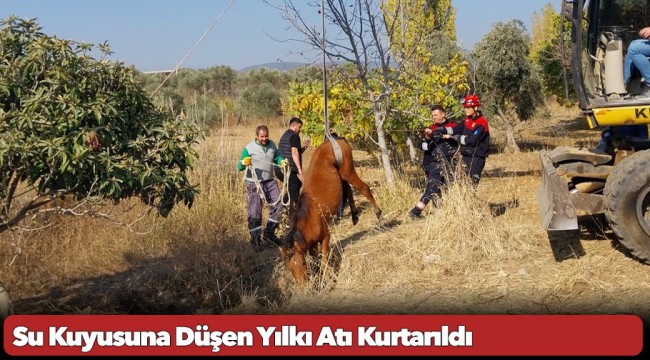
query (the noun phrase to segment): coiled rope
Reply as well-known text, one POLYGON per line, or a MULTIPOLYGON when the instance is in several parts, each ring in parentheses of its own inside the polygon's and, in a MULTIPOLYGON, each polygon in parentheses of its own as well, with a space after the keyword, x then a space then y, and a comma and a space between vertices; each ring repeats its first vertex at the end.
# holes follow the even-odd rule
MULTIPOLYGON (((287 206, 291 203, 290 194, 288 190, 289 180, 288 180, 291 173, 291 169, 290 166, 283 167, 274 163, 270 163, 263 160, 256 160, 259 162, 269 164, 275 167, 280 167, 282 171, 283 176, 283 180, 280 186, 280 193, 279 197, 275 202, 271 203, 267 201, 259 179, 252 163, 248 167, 251 173, 251 176, 256 187, 256 191, 264 203, 270 206, 274 206, 281 202, 283 206, 287 206), (287 199, 285 202, 283 199, 286 194, 287 199)), ((246 181, 246 176, 247 170, 244 175, 244 181, 246 181)))

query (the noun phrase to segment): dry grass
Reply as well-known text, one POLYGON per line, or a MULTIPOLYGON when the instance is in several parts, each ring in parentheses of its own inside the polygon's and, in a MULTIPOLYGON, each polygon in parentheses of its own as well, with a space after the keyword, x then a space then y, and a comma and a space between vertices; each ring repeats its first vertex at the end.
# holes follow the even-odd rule
MULTIPOLYGON (((315 260, 311 285, 298 289, 275 249, 269 248, 257 255, 249 251, 243 177, 233 166, 243 146, 253 138, 253 126, 245 128, 215 128, 200 148, 201 159, 191 178, 200 185, 201 193, 191 210, 178 207, 165 222, 154 218, 146 220, 155 227, 149 235, 136 235, 119 226, 94 219, 61 217, 49 228, 34 232, 4 232, 0 239, 5 245, 0 252, 1 279, 10 287, 18 313, 468 313, 632 313, 646 316, 650 307, 644 299, 650 291, 650 273, 647 266, 625 255, 602 217, 583 218, 581 232, 563 239, 550 238, 541 226, 534 193, 540 177, 537 150, 558 145, 594 145, 599 132, 587 129, 576 110, 554 108, 543 118, 529 122, 520 153, 496 153, 489 157, 482 181, 475 191, 462 178, 445 189, 440 208, 427 207, 424 220, 414 221, 405 216, 421 195, 425 177, 417 164, 400 166, 396 187, 386 186, 381 168, 372 166, 367 153, 354 151, 360 176, 370 185, 385 214, 379 222, 375 219, 368 202, 359 194, 355 193, 362 221, 355 227, 348 216, 332 227, 333 253, 330 266, 317 272, 315 260), (565 261, 556 261, 553 248, 564 244, 565 261)), ((284 129, 271 127, 271 138, 278 139, 284 129)), ((126 209, 126 203, 113 210, 126 209)), ((493 130, 498 144, 498 131, 493 130)), ((304 162, 309 163, 309 150, 304 162)))

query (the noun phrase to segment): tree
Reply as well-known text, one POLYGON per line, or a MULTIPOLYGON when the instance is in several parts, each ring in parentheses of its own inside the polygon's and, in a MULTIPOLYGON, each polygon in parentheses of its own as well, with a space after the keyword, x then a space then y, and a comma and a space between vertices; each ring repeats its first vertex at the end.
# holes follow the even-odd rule
POLYGON ((281 114, 281 95, 274 86, 267 82, 264 82, 257 86, 250 86, 244 89, 238 98, 237 103, 241 111, 246 114, 257 117, 273 117, 281 114))
POLYGON ((531 75, 531 65, 528 58, 530 40, 524 25, 520 20, 512 20, 506 23, 497 22, 488 34, 483 37, 476 46, 472 55, 476 63, 476 78, 484 109, 498 116, 500 125, 505 127, 509 147, 516 151, 520 150, 515 139, 515 126, 519 121, 528 119, 533 113, 536 106, 541 100, 534 90, 539 87, 533 83, 534 79, 531 75))
MULTIPOLYGON (((285 0, 277 7, 288 22, 303 35, 304 39, 296 40, 305 42, 313 48, 323 51, 330 64, 344 62, 351 65, 342 71, 337 72, 338 76, 333 82, 351 91, 351 98, 358 96, 368 107, 372 122, 373 140, 379 149, 381 159, 388 184, 393 185, 395 181, 388 146, 391 141, 390 130, 402 130, 394 126, 404 118, 393 116, 393 99, 400 96, 400 92, 410 88, 404 87, 401 79, 407 63, 420 54, 418 46, 423 38, 433 30, 430 26, 436 26, 436 21, 427 21, 437 8, 426 6, 430 4, 440 4, 440 9, 450 9, 449 1, 399 0, 386 2, 375 0, 357 0, 353 1, 333 0, 324 0, 325 17, 329 26, 335 29, 335 36, 323 37, 319 26, 309 25, 291 0, 285 0), (423 11, 427 16, 420 16, 423 11)), ((364 119, 354 119, 363 123, 364 119)), ((443 26, 441 30, 449 30, 443 26)), ((414 113, 410 117, 418 117, 414 113)))
POLYGON ((42 33, 35 20, 21 20, 11 17, 0 22, 0 101, 0 194, 2 202, 0 210, 0 232, 16 226, 27 217, 46 211, 61 211, 74 214, 85 213, 99 214, 94 206, 106 200, 117 202, 130 197, 137 197, 165 217, 179 201, 191 208, 197 189, 186 176, 198 154, 193 149, 201 135, 195 125, 170 116, 155 107, 137 79, 136 70, 106 59, 111 50, 106 43, 97 46, 103 57, 97 61, 90 54, 94 45, 61 39, 42 33), (65 202, 57 201, 65 197, 65 202))
POLYGON ((548 96, 554 96, 560 101, 572 103, 576 100, 572 84, 571 72, 567 70, 570 63, 570 26, 564 26, 564 49, 562 49, 562 45, 560 30, 560 15, 554 11, 551 4, 547 4, 541 9, 541 14, 533 13, 532 35, 530 49, 530 59, 535 68, 535 71, 539 74, 540 80, 544 94, 548 96), (565 85, 565 76, 568 78, 565 85))

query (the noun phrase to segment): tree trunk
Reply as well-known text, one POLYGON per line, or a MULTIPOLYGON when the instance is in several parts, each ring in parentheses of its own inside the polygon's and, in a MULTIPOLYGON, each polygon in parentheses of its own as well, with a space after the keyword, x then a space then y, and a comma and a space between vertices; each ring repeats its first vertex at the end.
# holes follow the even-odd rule
POLYGON ((497 114, 501 119, 505 127, 506 133, 506 137, 507 147, 517 153, 521 150, 520 149, 516 141, 514 133, 514 128, 501 108, 497 106, 497 114))
POLYGON ((377 128, 377 140, 380 150, 382 163, 383 165, 387 183, 390 187, 394 187, 395 181, 393 170, 391 166, 389 153, 387 145, 386 136, 384 128, 385 118, 385 113, 377 102, 375 102, 373 108, 374 116, 375 120, 375 124, 377 128))
POLYGON ((417 160, 417 152, 414 144, 411 137, 407 135, 406 139, 406 143, 409 153, 410 160, 413 162, 416 162, 417 160))

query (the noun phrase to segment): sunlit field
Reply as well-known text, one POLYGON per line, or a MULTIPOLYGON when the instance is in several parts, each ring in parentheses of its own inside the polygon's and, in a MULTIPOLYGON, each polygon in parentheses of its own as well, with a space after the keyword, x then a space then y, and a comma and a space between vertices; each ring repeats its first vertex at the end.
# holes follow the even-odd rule
MULTIPOLYGON (((650 292, 650 273, 647 266, 628 256, 617 242, 603 217, 582 217, 580 232, 549 237, 540 223, 535 194, 540 177, 538 150, 563 145, 595 145, 599 132, 587 129, 577 110, 558 107, 529 122, 518 153, 499 152, 504 139, 496 130, 493 135, 496 152, 490 156, 480 184, 475 191, 459 173, 458 180, 444 190, 441 207, 426 207, 423 220, 412 220, 406 215, 424 190, 424 174, 418 163, 403 163, 396 167, 397 183, 389 187, 375 155, 356 149, 353 154, 359 175, 370 187, 384 212, 378 221, 366 199, 355 191, 355 199, 361 210, 360 222, 354 227, 348 211, 339 224, 331 225, 333 248, 329 266, 318 269, 314 258, 310 283, 305 287, 297 287, 276 247, 268 246, 259 254, 251 250, 247 229, 243 172, 237 172, 235 165, 245 144, 253 139, 255 125, 220 125, 211 129, 199 148, 200 158, 190 177, 199 186, 200 192, 191 210, 179 205, 166 220, 150 215, 130 228, 91 217, 50 216, 46 227, 30 231, 6 231, 0 235, 0 277, 10 290, 17 314, 97 314, 120 313, 138 314, 371 313, 441 313, 458 314, 497 313, 501 314, 630 313, 647 316, 650 305, 645 299, 650 292)), ((106 207, 128 224, 143 213, 144 207, 136 200, 106 207)), ((272 140, 277 141, 284 130, 283 119, 269 120, 272 140)), ((304 162, 309 167, 312 149, 306 151, 304 162)))

